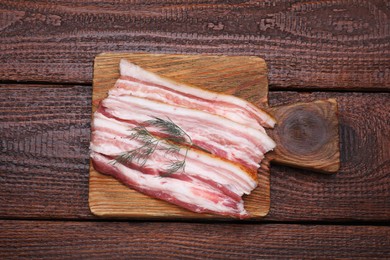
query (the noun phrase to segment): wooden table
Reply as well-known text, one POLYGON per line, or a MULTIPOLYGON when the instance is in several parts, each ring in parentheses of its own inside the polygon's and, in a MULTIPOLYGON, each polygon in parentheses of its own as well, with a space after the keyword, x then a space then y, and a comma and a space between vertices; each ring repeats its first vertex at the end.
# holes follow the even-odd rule
POLYGON ((121 3, 98 1, 0 1, 0 258, 116 258, 231 258, 235 259, 264 258, 390 258, 390 6, 388 1, 232 1, 164 1, 121 3), (240 55, 257 55, 266 59, 269 66, 270 104, 275 105, 335 97, 339 103, 341 168, 336 175, 327 175, 275 165, 271 169, 271 210, 261 223, 222 223, 166 222, 102 220, 92 215, 88 207, 88 180, 92 70, 94 57, 99 53, 108 51, 134 51, 168 53, 202 53, 240 55))

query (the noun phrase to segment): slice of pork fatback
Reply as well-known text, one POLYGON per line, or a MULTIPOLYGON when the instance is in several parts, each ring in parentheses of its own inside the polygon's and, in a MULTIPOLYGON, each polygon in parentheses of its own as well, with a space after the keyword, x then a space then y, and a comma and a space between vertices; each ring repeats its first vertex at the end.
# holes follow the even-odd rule
POLYGON ((117 82, 114 88, 110 91, 110 95, 132 95, 162 102, 173 105, 186 107, 201 110, 210 113, 225 117, 235 122, 260 130, 264 129, 260 126, 269 127, 275 126, 275 119, 266 112, 255 106, 249 102, 240 98, 234 96, 210 91, 180 83, 178 83, 146 70, 124 59, 120 60, 120 71, 121 77, 117 82))
POLYGON ((102 173, 113 176, 129 187, 142 193, 155 198, 161 199, 198 213, 212 213, 241 218, 247 218, 249 215, 244 208, 243 200, 237 201, 222 193, 215 190, 211 190, 195 183, 172 178, 161 178, 160 176, 144 174, 138 170, 132 169, 120 163, 113 164, 111 158, 92 151, 91 157, 95 169, 102 173))

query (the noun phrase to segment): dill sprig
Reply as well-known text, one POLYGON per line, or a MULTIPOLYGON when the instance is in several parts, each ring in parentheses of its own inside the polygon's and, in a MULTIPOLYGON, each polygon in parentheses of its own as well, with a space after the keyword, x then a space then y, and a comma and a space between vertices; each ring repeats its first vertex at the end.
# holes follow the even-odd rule
POLYGON ((185 172, 185 164, 188 152, 191 147, 195 147, 204 151, 208 152, 208 151, 194 144, 191 138, 181 127, 176 124, 169 118, 165 120, 158 117, 152 117, 152 119, 145 121, 139 126, 133 128, 128 138, 138 140, 142 145, 132 150, 124 152, 115 158, 115 162, 126 163, 137 163, 138 166, 143 167, 152 154, 158 149, 164 151, 166 158, 170 158, 169 163, 160 175, 164 177, 180 171, 185 172), (158 137, 152 134, 146 127, 155 127, 162 136, 158 137), (179 157, 181 149, 185 149, 184 155, 179 157))
POLYGON ((132 131, 133 133, 128 137, 131 139, 138 139, 142 140, 143 145, 137 148, 123 153, 118 156, 115 160, 115 162, 125 163, 130 162, 136 162, 139 166, 143 167, 151 154, 155 151, 161 140, 152 135, 144 126, 133 127, 132 131))

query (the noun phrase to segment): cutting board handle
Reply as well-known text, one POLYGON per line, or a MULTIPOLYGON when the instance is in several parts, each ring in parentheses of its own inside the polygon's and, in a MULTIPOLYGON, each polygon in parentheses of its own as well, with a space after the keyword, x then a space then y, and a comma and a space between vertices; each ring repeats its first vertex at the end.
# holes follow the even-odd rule
POLYGON ((270 108, 271 112, 277 120, 277 124, 274 129, 268 132, 278 145, 270 155, 270 159, 275 163, 327 173, 334 173, 338 171, 340 166, 339 137, 337 111, 337 103, 335 99, 324 100, 307 103, 300 103, 270 108))

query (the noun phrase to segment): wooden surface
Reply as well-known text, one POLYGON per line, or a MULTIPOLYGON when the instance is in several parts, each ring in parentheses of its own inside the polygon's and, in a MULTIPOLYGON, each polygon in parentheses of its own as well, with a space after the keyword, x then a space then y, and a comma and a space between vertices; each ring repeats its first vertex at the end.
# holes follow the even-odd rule
POLYGON ((147 4, 141 1, 117 2, 110 4, 108 0, 82 1, 63 0, 53 3, 46 1, 24 1, 2 0, 0 6, 2 11, 0 27, 1 33, 0 79, 7 80, 83 83, 92 84, 93 58, 100 53, 110 51, 146 51, 170 53, 218 53, 234 55, 259 55, 265 58, 270 67, 270 77, 271 87, 275 89, 301 88, 310 89, 352 89, 385 90, 390 87, 390 72, 388 64, 390 56, 390 12, 387 0, 360 1, 356 2, 346 0, 297 2, 293 1, 203 1, 199 0, 183 1, 153 1, 147 4))
POLYGON ((168 258, 246 258, 337 258, 388 259, 390 210, 390 131, 389 26, 390 8, 387 1, 315 1, 305 2, 245 1, 211 2, 170 1, 163 4, 153 1, 148 4, 136 1, 112 4, 104 0, 76 2, 70 1, 1 1, 0 10, 0 145, 0 258, 66 258, 110 257, 125 258, 130 256, 168 258), (271 164, 271 210, 261 223, 232 224, 177 222, 135 222, 99 221, 90 212, 88 206, 88 152, 92 90, 93 57, 98 53, 110 51, 145 51, 179 53, 210 53, 261 56, 269 63, 270 107, 333 98, 338 102, 341 168, 337 174, 327 175, 271 164))
POLYGON ((77 258, 98 259, 128 258, 143 259, 204 259, 205 257, 215 259, 300 259, 304 256, 313 259, 369 259, 384 258, 390 254, 390 227, 363 226, 351 226, 347 227, 334 225, 293 225, 275 224, 253 225, 225 224, 168 223, 85 222, 41 221, 33 224, 29 221, 0 221, 0 255, 3 259, 18 258, 43 258, 47 259, 60 258, 73 259, 77 258))
POLYGON ((269 155, 273 162, 294 167, 303 168, 325 173, 336 173, 340 167, 339 134, 339 129, 337 114, 337 103, 336 99, 330 99, 304 103, 299 103, 271 108, 271 112, 277 121, 276 127, 268 132, 277 145, 274 151, 269 155))
MULTIPOLYGON (((234 56, 176 55, 134 53, 121 54, 113 53, 102 53, 95 58, 94 67, 92 102, 92 110, 95 111, 100 101, 107 96, 108 90, 112 88, 119 77, 119 60, 124 58, 150 71, 178 82, 181 82, 214 91, 232 94, 250 101, 259 106, 268 106, 268 91, 267 68, 264 60, 258 57, 250 56, 234 56)), ((211 214, 201 214, 192 212, 164 201, 155 199, 128 188, 112 177, 96 172, 91 163, 89 175, 89 206, 92 212, 99 217, 147 219, 209 219, 232 220, 232 218, 211 214)), ((259 172, 259 185, 249 196, 244 197, 245 207, 253 220, 263 217, 268 213, 270 206, 270 198, 269 167, 263 166, 259 172)))

